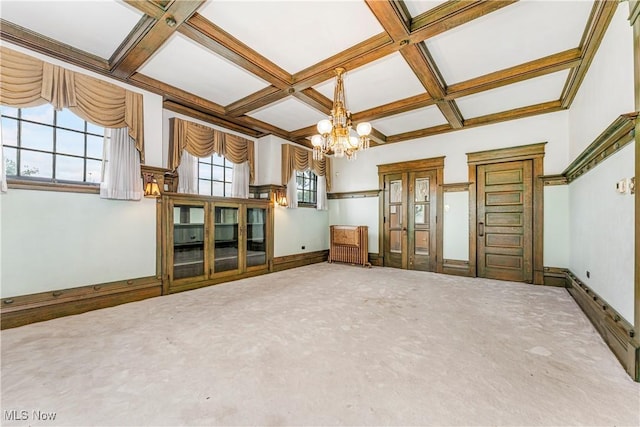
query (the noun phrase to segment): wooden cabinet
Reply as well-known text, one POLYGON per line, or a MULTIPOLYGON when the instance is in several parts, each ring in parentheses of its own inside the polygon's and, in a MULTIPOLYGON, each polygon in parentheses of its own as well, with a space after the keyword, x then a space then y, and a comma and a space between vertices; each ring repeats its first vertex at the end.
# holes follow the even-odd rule
POLYGON ((176 194, 165 194, 162 200, 163 210, 162 245, 163 293, 171 293, 264 273, 270 270, 273 253, 273 225, 272 204, 267 200, 250 200, 221 198, 176 194))

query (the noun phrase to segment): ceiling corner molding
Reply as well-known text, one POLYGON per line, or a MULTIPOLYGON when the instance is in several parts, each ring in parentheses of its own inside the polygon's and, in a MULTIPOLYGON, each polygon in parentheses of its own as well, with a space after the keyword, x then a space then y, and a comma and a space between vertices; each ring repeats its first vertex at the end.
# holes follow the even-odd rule
POLYGON ((617 118, 572 162, 562 174, 567 177, 569 183, 591 170, 635 139, 635 126, 639 112, 635 112, 621 115, 617 118))
POLYGON ((635 25, 638 20, 640 20, 640 0, 629 0, 629 19, 631 26, 635 25))
POLYGON ((610 23, 616 11, 618 5, 618 1, 596 0, 594 4, 580 44, 580 48, 582 53, 582 59, 579 65, 573 68, 567 78, 561 97, 562 107, 569 108, 573 101, 594 57, 610 23))
POLYGON ((97 56, 54 40, 45 36, 12 23, 0 18, 0 39, 10 42, 22 47, 83 68, 103 74, 108 74, 109 65, 107 60, 97 56))

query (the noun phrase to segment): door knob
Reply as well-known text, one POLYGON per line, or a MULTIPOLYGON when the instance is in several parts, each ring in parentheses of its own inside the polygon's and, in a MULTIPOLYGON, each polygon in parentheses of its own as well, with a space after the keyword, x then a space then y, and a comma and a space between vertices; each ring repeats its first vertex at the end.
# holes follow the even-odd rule
POLYGON ((478 235, 479 237, 483 237, 484 235, 484 224, 483 222, 479 222, 478 227, 478 235))

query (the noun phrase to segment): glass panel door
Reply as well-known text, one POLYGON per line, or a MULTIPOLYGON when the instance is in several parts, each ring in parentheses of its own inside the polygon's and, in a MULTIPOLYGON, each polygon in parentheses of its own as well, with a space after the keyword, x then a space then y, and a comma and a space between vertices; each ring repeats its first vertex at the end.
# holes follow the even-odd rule
POLYGON ((385 246, 384 265, 397 268, 406 268, 406 208, 406 186, 404 182, 402 174, 385 175, 385 217, 384 221, 385 229, 385 246))
POLYGON ((239 248, 238 207, 232 207, 216 206, 214 212, 214 272, 238 270, 239 266, 238 260, 239 256, 238 250, 239 248))
POLYGON ((409 208, 413 214, 410 219, 409 228, 409 240, 408 244, 409 258, 409 263, 408 268, 418 270, 431 271, 435 271, 435 257, 431 256, 435 250, 434 241, 432 241, 432 224, 435 224, 435 199, 435 184, 436 178, 435 171, 425 171, 421 172, 413 172, 409 174, 410 189, 409 200, 409 208))
POLYGON ((204 275, 205 271, 204 263, 205 259, 204 223, 205 211, 203 206, 199 207, 180 205, 174 205, 173 212, 174 223, 173 250, 174 254, 173 261, 173 275, 174 279, 193 277, 204 275))
POLYGON ((249 207, 247 210, 246 224, 247 228, 246 245, 246 266, 249 267, 262 265, 266 264, 266 218, 267 210, 264 208, 255 208, 249 207))

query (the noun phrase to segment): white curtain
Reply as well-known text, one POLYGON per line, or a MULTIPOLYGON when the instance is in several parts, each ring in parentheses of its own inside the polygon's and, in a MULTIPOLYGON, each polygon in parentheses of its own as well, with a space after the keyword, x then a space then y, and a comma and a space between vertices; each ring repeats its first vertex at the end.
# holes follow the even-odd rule
POLYGON ((177 193, 198 194, 197 180, 198 178, 198 158, 192 155, 185 150, 183 150, 181 161, 177 169, 178 177, 179 175, 177 193))
POLYGON ((4 149, 2 145, 2 126, 0 120, 0 193, 6 193, 7 191, 6 166, 5 164, 4 153, 4 149))
POLYGON ((129 200, 141 200, 143 191, 139 153, 136 149, 135 141, 129 136, 128 128, 110 129, 111 139, 105 137, 103 161, 103 174, 102 181, 100 185, 100 197, 108 199, 129 200))
POLYGON ((233 164, 232 174, 231 193, 231 197, 240 198, 249 198, 249 191, 250 169, 248 161, 238 164, 233 164))
POLYGON ((328 210, 328 205, 326 185, 326 176, 317 176, 317 210, 328 210))
POLYGON ((297 188, 296 175, 295 170, 294 170, 290 179, 287 185, 287 201, 289 209, 293 209, 298 208, 297 188))

